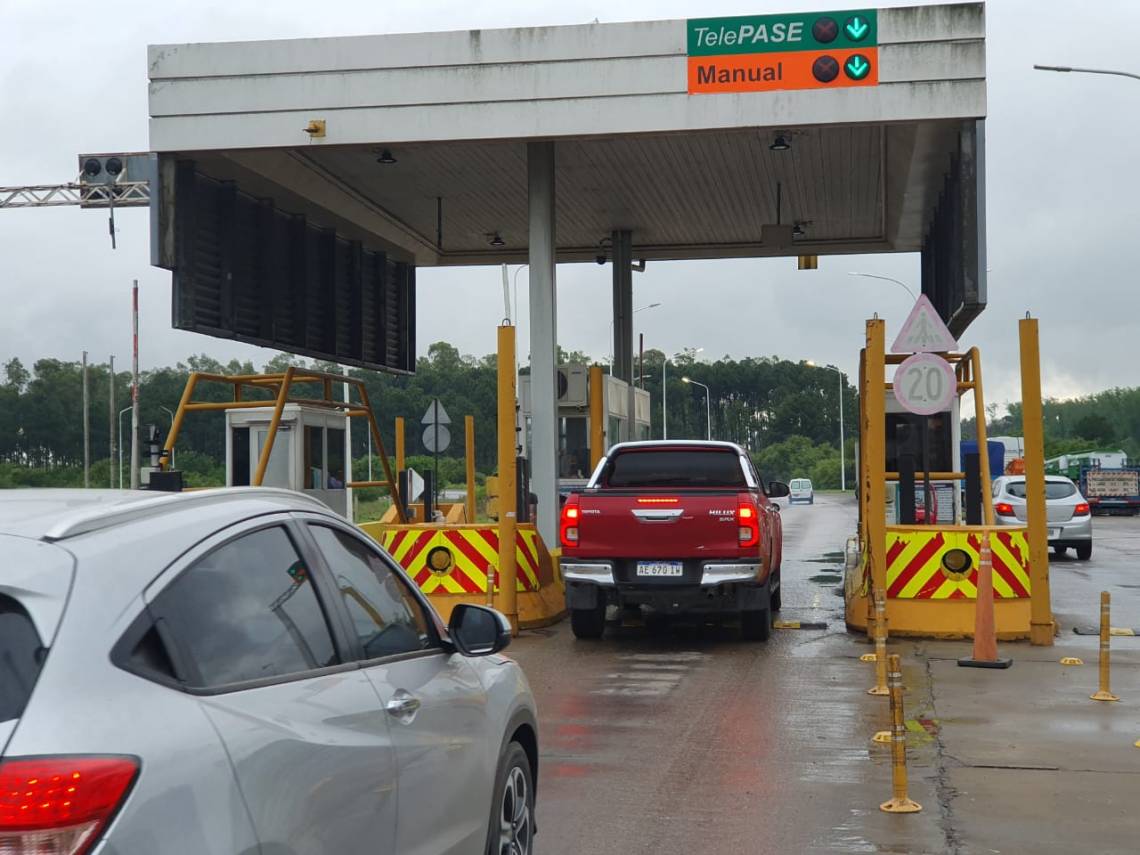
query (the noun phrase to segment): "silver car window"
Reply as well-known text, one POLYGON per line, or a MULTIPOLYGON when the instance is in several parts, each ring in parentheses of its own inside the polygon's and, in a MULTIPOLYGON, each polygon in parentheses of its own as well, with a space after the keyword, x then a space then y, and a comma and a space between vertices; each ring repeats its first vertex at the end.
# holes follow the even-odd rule
POLYGON ((181 648, 185 650, 200 678, 199 688, 215 688, 227 684, 285 676, 339 664, 339 659, 308 570, 285 529, 276 526, 245 534, 219 547, 192 565, 159 594, 154 607, 181 648))
POLYGON ((433 645, 426 616, 397 575, 390 570, 379 556, 347 533, 327 526, 311 524, 309 528, 328 565, 333 579, 343 599, 365 659, 371 659, 423 650, 433 645))
POLYGON ((40 672, 45 651, 34 625, 26 610, 12 598, 0 595, 0 722, 18 719, 22 714, 40 672))

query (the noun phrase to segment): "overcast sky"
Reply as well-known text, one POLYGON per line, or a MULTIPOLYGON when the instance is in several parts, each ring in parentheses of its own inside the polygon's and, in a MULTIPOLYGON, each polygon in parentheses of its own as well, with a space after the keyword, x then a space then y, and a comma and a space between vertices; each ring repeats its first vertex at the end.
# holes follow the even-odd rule
MULTIPOLYGON (((1134 46, 1140 21, 1138 0, 1105 0, 1080 8, 1039 0, 994 0, 988 4, 988 227, 991 304, 962 341, 982 347, 988 396, 999 403, 1019 399, 1017 321, 1028 310, 1041 319, 1045 394, 1062 398, 1140 382, 1136 356, 1140 295, 1137 288, 1137 134, 1140 129, 1140 81, 1102 76, 1049 74, 1031 70, 1036 62, 1140 71, 1134 46)), ((0 0, 0 30, 5 36, 0 62, 0 186, 60 182, 75 178, 77 153, 147 150, 147 44, 565 24, 857 7, 853 3, 788 0, 628 0, 622 3, 564 0, 390 0, 257 0, 105 0, 81 3, 58 0, 0 0)), ((192 353, 266 361, 269 351, 170 329, 170 273, 149 266, 147 213, 141 209, 118 212, 119 249, 110 250, 105 213, 64 208, 0 211, 0 359, 78 358, 84 348, 100 363, 112 352, 125 369, 130 357, 130 281, 141 281, 142 367, 171 364, 192 353)), ((917 255, 822 257, 818 272, 796 272, 794 259, 656 263, 634 278, 634 307, 662 303, 635 316, 648 348, 704 347, 703 357, 773 355, 857 368, 864 319, 876 311, 888 321, 888 344, 908 310, 909 297, 897 285, 847 276, 853 269, 895 276, 918 288, 917 255), (718 285, 715 292, 690 287, 695 278, 718 285)), ((421 347, 443 338, 478 356, 494 350, 494 327, 503 315, 499 268, 420 271, 418 337, 421 347)), ((609 353, 610 269, 582 263, 558 268, 560 344, 603 358, 609 353)), ((526 335, 526 273, 519 276, 522 334, 526 335)))

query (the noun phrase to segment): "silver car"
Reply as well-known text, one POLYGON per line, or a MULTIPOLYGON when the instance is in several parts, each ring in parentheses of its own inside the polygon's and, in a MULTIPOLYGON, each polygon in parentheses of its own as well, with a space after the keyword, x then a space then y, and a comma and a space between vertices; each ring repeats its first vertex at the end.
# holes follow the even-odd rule
POLYGON ((538 733, 534 701, 521 668, 498 653, 510 639, 510 627, 499 613, 476 606, 458 606, 448 628, 385 552, 322 505, 298 493, 268 489, 229 489, 176 494, 98 491, 0 491, 0 852, 121 855, 363 853, 532 853, 538 733))
MULTIPOLYGON (((1090 506, 1072 480, 1062 476, 1046 476, 1046 498, 1048 541, 1057 555, 1062 555, 1072 546, 1080 560, 1090 560, 1092 553, 1092 520, 1090 506)), ((994 481, 993 490, 995 520, 998 524, 1009 525, 1023 524, 1027 521, 1025 476, 1001 476, 994 481)))

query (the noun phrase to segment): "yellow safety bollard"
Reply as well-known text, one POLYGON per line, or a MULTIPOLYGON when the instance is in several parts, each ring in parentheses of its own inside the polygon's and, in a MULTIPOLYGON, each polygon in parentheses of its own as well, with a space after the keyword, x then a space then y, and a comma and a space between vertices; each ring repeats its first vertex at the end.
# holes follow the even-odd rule
POLYGON ((1094 700, 1101 701, 1118 701, 1119 697, 1113 694, 1110 689, 1110 592, 1101 592, 1100 636, 1099 653, 1099 690, 1089 697, 1094 700))
POLYGON ((900 658, 896 653, 889 656, 890 672, 889 676, 890 708, 892 719, 891 737, 892 749, 892 798, 879 806, 882 811, 892 813, 914 813, 922 810, 922 806, 908 798, 908 780, 906 764, 906 731, 903 707, 903 691, 900 658))
POLYGON ((876 685, 866 691, 869 694, 878 696, 890 694, 887 682, 887 667, 888 663, 886 650, 887 632, 887 622, 885 593, 881 590, 876 590, 874 595, 875 599, 875 641, 876 685))

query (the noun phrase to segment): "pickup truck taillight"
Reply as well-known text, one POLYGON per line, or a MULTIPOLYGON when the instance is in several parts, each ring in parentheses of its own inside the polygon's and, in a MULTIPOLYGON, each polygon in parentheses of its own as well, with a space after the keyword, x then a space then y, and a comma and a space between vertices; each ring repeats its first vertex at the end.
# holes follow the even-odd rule
POLYGON ((1075 507, 1073 513, 1074 516, 1086 516, 1090 514, 1090 505, 1087 503, 1078 503, 1075 507))
POLYGON ((111 756, 50 756, 31 759, 12 759, 0 761, 0 852, 29 853, 59 853, 63 855, 83 855, 93 848, 124 800, 139 771, 139 764, 134 758, 111 756))
POLYGON ((578 504, 572 501, 568 501, 561 511, 560 532, 560 541, 563 548, 572 548, 579 545, 579 525, 581 514, 578 504))
POLYGON ((739 501, 737 514, 738 532, 738 542, 740 547, 754 547, 759 545, 760 541, 759 514, 756 506, 751 499, 739 501))

